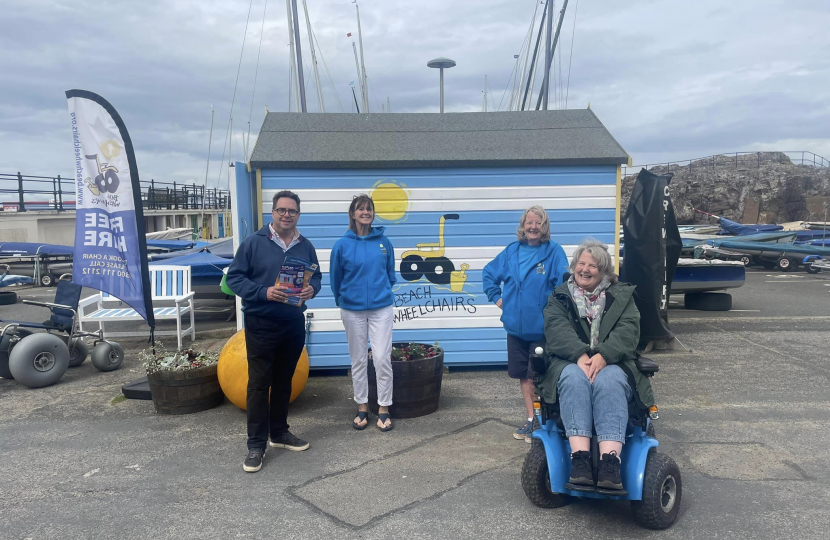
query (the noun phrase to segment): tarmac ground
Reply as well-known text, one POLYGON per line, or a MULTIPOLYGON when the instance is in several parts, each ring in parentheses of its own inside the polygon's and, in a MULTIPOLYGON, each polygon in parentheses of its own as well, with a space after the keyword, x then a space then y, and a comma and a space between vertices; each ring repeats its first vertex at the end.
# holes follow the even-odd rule
MULTIPOLYGON (((830 357, 827 344, 830 321, 830 274, 783 273, 748 269, 746 286, 733 291, 733 312, 685 311, 681 296, 670 308, 671 326, 687 349, 653 354, 661 369, 653 380, 661 417, 655 423, 661 452, 673 457, 682 471, 681 512, 673 528, 655 533, 634 524, 627 502, 579 500, 553 511, 537 508, 524 496, 519 477, 529 445, 510 436, 523 419, 519 387, 502 369, 445 372, 439 411, 421 418, 397 420, 393 432, 351 429, 355 409, 348 376, 313 376, 290 410, 291 431, 312 443, 308 452, 268 449, 262 471, 253 475, 242 472, 246 435, 245 413, 228 402, 206 412, 181 416, 158 415, 149 401, 119 400, 121 385, 144 375, 135 353, 146 347, 146 340, 122 340, 128 356, 120 370, 102 374, 88 362, 67 372, 56 386, 32 390, 0 378, 0 539, 153 538, 364 538, 654 538, 826 538, 830 523, 830 457, 828 429, 830 418, 830 357)), ((198 341, 219 348, 235 330, 227 302, 197 302, 198 341)), ((0 319, 45 320, 45 310, 20 304, 0 307, 0 319)), ((38 288, 21 291, 21 297, 50 301, 53 290, 38 288)))

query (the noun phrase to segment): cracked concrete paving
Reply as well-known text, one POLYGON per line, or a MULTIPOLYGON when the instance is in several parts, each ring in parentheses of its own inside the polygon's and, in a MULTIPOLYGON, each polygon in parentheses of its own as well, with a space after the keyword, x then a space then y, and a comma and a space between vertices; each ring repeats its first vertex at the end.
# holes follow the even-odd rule
MULTIPOLYGON (((252 475, 240 470, 245 450, 245 415, 229 403, 203 413, 176 417, 156 415, 150 402, 132 401, 113 403, 122 384, 141 375, 134 354, 120 371, 99 373, 88 363, 69 371, 58 385, 34 391, 0 378, 0 538, 228 538, 273 537, 386 539, 401 538, 611 537, 616 538, 825 538, 830 522, 825 502, 830 498, 830 477, 827 426, 830 419, 830 361, 827 354, 829 280, 821 275, 769 289, 767 273, 749 272, 747 286, 734 292, 735 308, 758 311, 710 313, 671 309, 672 327, 692 350, 654 355, 662 369, 654 380, 661 416, 656 425, 661 451, 675 458, 682 472, 683 498, 678 522, 667 531, 652 534, 633 523, 627 503, 583 500, 556 510, 537 509, 525 497, 518 477, 527 445, 509 437, 522 418, 518 387, 503 371, 453 371, 445 375, 439 411, 426 417, 397 421, 394 432, 353 431, 349 379, 343 376, 313 377, 289 413, 292 430, 313 444, 307 452, 267 451, 263 471, 252 475), (477 439, 492 440, 492 448, 476 451, 477 439)), ((133 354, 145 345, 137 341, 126 348, 133 354)), ((9 317, 8 306, 1 307, 0 318, 9 317)))

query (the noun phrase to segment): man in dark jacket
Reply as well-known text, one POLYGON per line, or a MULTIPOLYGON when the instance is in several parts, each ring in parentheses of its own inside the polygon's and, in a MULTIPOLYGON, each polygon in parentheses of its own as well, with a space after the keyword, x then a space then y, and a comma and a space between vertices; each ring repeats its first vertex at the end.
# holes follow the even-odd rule
POLYGON ((294 192, 281 191, 273 197, 272 222, 242 242, 227 273, 227 285, 243 302, 249 380, 247 390, 248 454, 242 468, 247 472, 255 472, 261 469, 263 457, 270 433, 270 446, 297 451, 307 450, 309 444, 288 431, 287 413, 291 392, 291 381, 305 343, 305 328, 304 319, 305 303, 320 291, 322 277, 315 249, 311 243, 299 233, 296 227, 300 212, 300 199, 294 192), (287 256, 296 257, 319 266, 299 296, 301 306, 289 304, 283 287, 276 285, 283 263, 287 256))

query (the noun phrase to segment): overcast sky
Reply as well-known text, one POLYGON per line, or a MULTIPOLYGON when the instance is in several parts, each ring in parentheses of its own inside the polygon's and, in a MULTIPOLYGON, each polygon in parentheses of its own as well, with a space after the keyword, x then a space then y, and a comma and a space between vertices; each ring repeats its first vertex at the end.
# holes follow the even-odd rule
MULTIPOLYGON (((272 112, 288 110, 288 35, 285 0, 206 0, 3 0, 0 21, 0 173, 71 176, 73 168, 70 126, 64 91, 73 87, 93 91, 107 98, 124 118, 136 148, 141 179, 202 183, 205 178, 212 105, 215 111, 209 185, 217 185, 242 44, 245 40, 234 108, 233 159, 243 160, 242 139, 250 120, 253 140, 267 108, 272 112), (261 41, 256 88, 254 80, 261 41)), ((591 107, 638 164, 697 157, 723 152, 766 150, 809 150, 830 159, 830 2, 819 0, 570 0, 560 36, 562 78, 555 77, 568 99, 567 108, 591 107)), ((485 74, 492 108, 506 108, 515 55, 522 49, 538 0, 360 0, 361 20, 372 113, 389 97, 393 112, 438 112, 438 74, 425 63, 436 56, 449 56, 459 64, 444 75, 447 112, 481 111, 485 74)), ((345 33, 357 31, 355 7, 350 0, 307 0, 312 25, 334 87, 319 58, 326 112, 353 111, 349 82, 357 80, 351 41, 345 33)), ((318 110, 302 7, 299 1, 309 111, 318 110)), ((551 108, 564 107, 562 96, 552 92, 551 108)))

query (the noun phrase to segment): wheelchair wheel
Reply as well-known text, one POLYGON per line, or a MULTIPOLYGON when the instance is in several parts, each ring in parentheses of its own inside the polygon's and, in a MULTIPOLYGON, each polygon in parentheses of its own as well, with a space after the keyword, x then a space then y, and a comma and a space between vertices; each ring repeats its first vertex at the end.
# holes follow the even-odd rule
POLYGON ((87 343, 80 336, 69 340, 69 346, 70 356, 69 367, 77 367, 83 364, 87 357, 89 351, 87 343))
POLYGON ((47 386, 55 383, 61 378, 68 368, 69 360, 69 350, 66 344, 60 337, 50 334, 39 333, 28 336, 15 345, 9 356, 9 369, 16 380, 20 383, 31 388, 37 388, 47 386))
POLYGON ((121 366, 124 358, 124 350, 118 343, 111 341, 102 342, 95 346, 92 352, 91 361, 94 366, 99 370, 104 372, 116 370, 121 366))
POLYGON ((527 497, 534 505, 543 508, 557 508, 566 505, 569 501, 566 495, 552 493, 551 491, 547 460, 544 445, 540 444, 533 444, 524 461, 521 476, 521 483, 527 497))
POLYGON ((678 514, 682 495, 682 483, 679 469, 675 462, 669 457, 651 450, 648 455, 644 476, 642 500, 631 502, 631 508, 635 521, 646 528, 659 530, 668 528, 673 524, 678 514))
POLYGON ((8 379, 12 379, 14 378, 9 369, 9 355, 12 348, 23 338, 32 334, 32 332, 18 327, 13 333, 7 334, 0 341, 0 377, 8 379))

